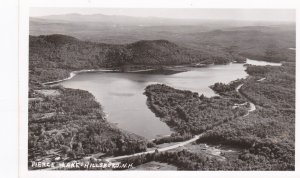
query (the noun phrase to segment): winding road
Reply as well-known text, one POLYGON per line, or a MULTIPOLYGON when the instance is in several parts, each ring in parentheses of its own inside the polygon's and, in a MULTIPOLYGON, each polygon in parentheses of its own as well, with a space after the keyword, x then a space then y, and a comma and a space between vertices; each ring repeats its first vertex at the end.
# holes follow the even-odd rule
MULTIPOLYGON (((246 113, 243 117, 247 116, 251 113, 249 112, 252 112, 256 110, 256 107, 252 102, 248 101, 248 102, 250 105, 250 107, 247 113, 247 115, 246 113)), ((238 93, 246 98, 240 91, 241 87, 245 84, 240 84, 236 89, 236 90, 238 93)))

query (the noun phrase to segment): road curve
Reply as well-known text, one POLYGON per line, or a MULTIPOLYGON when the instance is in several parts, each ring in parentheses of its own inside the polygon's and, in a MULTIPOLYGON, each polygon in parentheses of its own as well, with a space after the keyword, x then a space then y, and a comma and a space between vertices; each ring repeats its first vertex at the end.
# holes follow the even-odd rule
MULTIPOLYGON (((252 112, 256 110, 256 107, 252 102, 248 101, 249 105, 250 103, 250 108, 247 113, 247 115, 246 113, 243 117, 247 116, 251 113, 249 112, 252 112)), ((244 96, 240 91, 241 87, 245 84, 241 84, 237 86, 236 91, 242 95, 243 96, 244 96)))

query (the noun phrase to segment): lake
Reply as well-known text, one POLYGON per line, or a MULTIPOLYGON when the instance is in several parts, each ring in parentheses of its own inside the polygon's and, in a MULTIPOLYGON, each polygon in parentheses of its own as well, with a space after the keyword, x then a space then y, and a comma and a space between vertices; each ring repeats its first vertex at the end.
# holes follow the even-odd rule
MULTIPOLYGON (((154 74, 130 73, 104 72, 93 72, 81 73, 68 80, 61 82, 60 84, 67 88, 80 89, 91 92, 95 96, 96 100, 100 102, 104 110, 104 112, 108 114, 108 121, 117 124, 118 127, 124 130, 131 132, 149 139, 151 139, 166 135, 170 135, 172 132, 168 126, 158 118, 155 115, 148 107, 146 104, 146 97, 143 93, 147 85, 157 83, 163 83, 178 89, 190 90, 209 97, 217 95, 208 87, 217 82, 228 83, 239 78, 245 78, 247 75, 243 64, 232 63, 227 65, 213 65, 202 68, 190 68, 184 67, 189 71, 170 75, 154 74)), ((280 65, 280 63, 270 63, 262 61, 256 61, 247 59, 247 63, 257 65, 280 65)))

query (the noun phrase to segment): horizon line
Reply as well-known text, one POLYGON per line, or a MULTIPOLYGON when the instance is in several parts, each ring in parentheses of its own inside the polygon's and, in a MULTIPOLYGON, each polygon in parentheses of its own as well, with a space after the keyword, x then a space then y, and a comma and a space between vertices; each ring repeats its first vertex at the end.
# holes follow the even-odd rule
MULTIPOLYGON (((69 13, 56 14, 40 15, 36 16, 32 15, 29 15, 30 18, 39 18, 53 16, 61 16, 72 15, 91 16, 95 15, 110 16, 116 16, 134 18, 153 18, 169 20, 194 20, 213 21, 232 21, 255 22, 271 22, 275 23, 276 22, 281 23, 279 22, 292 23, 296 23, 296 19, 294 20, 263 20, 247 19, 249 20, 243 19, 233 19, 227 18, 229 19, 213 18, 188 18, 184 17, 182 18, 178 18, 158 16, 137 16, 131 15, 117 14, 113 14, 95 13, 87 14, 76 12, 71 12, 69 13)), ((288 9, 291 10, 295 10, 293 9, 288 9)), ((52 19, 50 20, 54 20, 56 19, 52 19)), ((274 10, 276 10, 275 8, 274 10)))

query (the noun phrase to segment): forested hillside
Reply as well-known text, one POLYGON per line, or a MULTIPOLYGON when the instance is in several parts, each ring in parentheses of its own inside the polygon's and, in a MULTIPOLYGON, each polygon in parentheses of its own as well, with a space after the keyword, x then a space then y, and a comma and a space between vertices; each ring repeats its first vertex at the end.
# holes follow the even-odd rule
POLYGON ((81 90, 68 89, 57 86, 55 87, 46 87, 31 89, 29 93, 29 113, 28 134, 29 138, 28 143, 28 160, 33 161, 42 160, 46 162, 54 161, 56 159, 67 161, 81 158, 88 155, 93 154, 118 155, 134 153, 147 150, 147 141, 141 137, 121 130, 115 126, 107 122, 101 106, 89 92, 81 90))
POLYGON ((71 71, 84 69, 111 68, 111 67, 118 68, 127 65, 149 65, 153 67, 164 65, 169 65, 188 64, 197 62, 210 63, 227 63, 234 60, 241 60, 240 56, 227 53, 220 54, 208 53, 204 51, 193 50, 179 46, 166 40, 157 40, 149 41, 145 40, 123 45, 118 45, 106 44, 82 41, 72 37, 63 35, 51 35, 47 36, 30 36, 30 49, 29 53, 30 77, 31 81, 49 82, 54 80, 66 78, 71 71))

